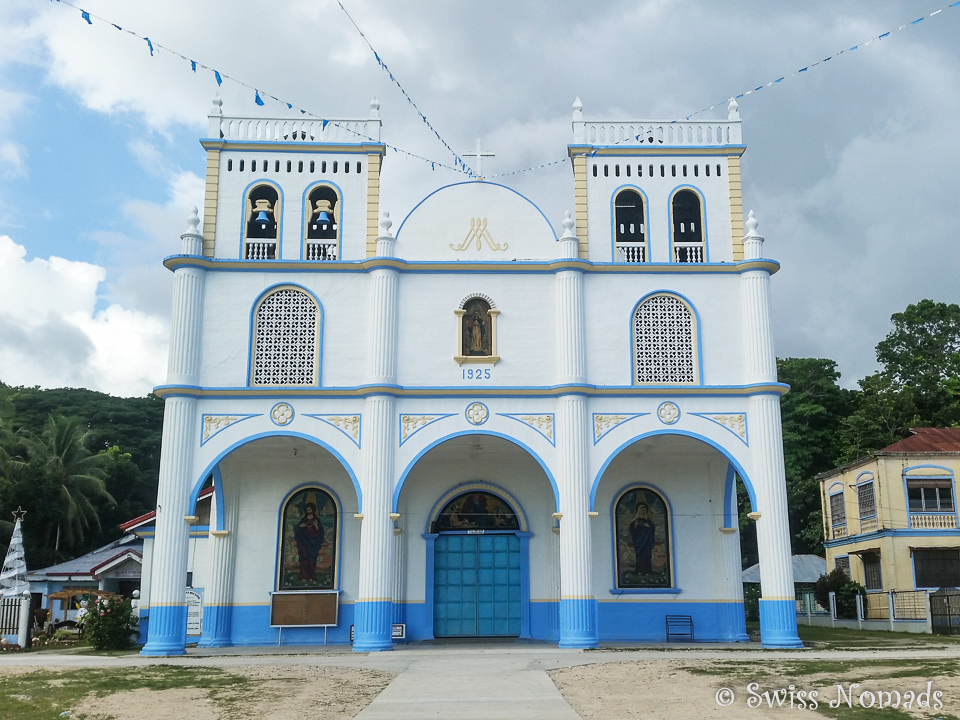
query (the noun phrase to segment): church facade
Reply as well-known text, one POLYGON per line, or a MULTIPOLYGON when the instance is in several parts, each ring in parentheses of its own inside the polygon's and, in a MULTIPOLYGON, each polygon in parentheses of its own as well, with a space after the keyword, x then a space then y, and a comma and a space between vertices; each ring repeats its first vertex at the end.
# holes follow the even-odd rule
POLYGON ((366 119, 332 121, 225 117, 216 98, 204 147, 208 158, 203 227, 195 216, 182 239, 182 253, 164 260, 175 280, 168 382, 155 390, 166 400, 158 504, 140 605, 147 655, 181 654, 187 642, 186 572, 203 594, 202 646, 352 643, 355 650, 390 650, 395 642, 448 637, 533 638, 577 649, 615 641, 664 641, 668 616, 679 616, 698 641, 746 641, 735 479, 742 478, 749 493, 760 546, 762 641, 769 647, 798 647, 778 402, 786 387, 777 382, 770 324, 769 279, 779 266, 763 256, 755 219, 743 220, 740 190, 741 126, 734 103, 726 120, 678 123, 585 121, 575 102, 570 159, 576 204, 559 231, 526 196, 481 178, 445 185, 426 197, 395 226, 382 209, 378 179, 384 156, 377 102, 366 119), (198 541, 198 500, 211 498, 207 534, 198 541))

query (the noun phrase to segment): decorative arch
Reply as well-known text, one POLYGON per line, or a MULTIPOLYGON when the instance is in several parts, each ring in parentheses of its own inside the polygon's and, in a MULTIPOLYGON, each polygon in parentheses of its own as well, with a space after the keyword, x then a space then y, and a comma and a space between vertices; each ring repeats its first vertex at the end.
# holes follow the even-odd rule
MULTIPOLYGON (((508 527, 501 524, 498 528, 494 522, 490 529, 514 530, 525 533, 529 531, 526 514, 516 497, 504 489, 494 484, 481 481, 476 481, 451 488, 438 499, 429 513, 425 533, 433 533, 444 530, 456 529, 452 527, 438 527, 447 511, 455 511, 459 513, 462 508, 454 507, 457 502, 472 495, 482 494, 496 498, 512 513, 516 522, 508 527)), ((475 526, 462 528, 467 530, 480 528, 487 529, 486 525, 477 522, 475 526)), ((495 508, 491 510, 488 504, 488 510, 493 519, 497 518, 495 508)))
MULTIPOLYGON (((724 446, 709 438, 699 434, 685 430, 677 429, 659 429, 637 435, 623 443, 610 453, 598 471, 592 483, 590 495, 590 511, 595 511, 596 496, 600 481, 609 466, 623 450, 640 441, 650 437, 665 435, 675 435, 688 437, 697 440, 714 448, 723 455, 743 482, 750 500, 751 510, 757 511, 758 507, 755 489, 741 462, 724 446)), ((731 483, 733 479, 732 473, 727 475, 728 487, 732 487, 731 483)))
MULTIPOLYGON (((214 472, 215 487, 222 487, 222 480, 219 469, 219 463, 232 452, 245 445, 258 440, 270 437, 292 437, 306 441, 325 450, 335 457, 351 479, 356 494, 358 513, 363 513, 363 497, 361 488, 356 474, 351 466, 339 451, 316 437, 297 432, 287 431, 266 431, 242 439, 231 444, 216 455, 199 476, 192 489, 189 503, 190 513, 194 511, 201 490, 208 477, 214 472)), ((218 505, 218 516, 223 517, 222 506, 218 505)), ((218 530, 224 530, 222 526, 218 525, 218 530)))
POLYGON ((327 181, 322 181, 310 185, 304 192, 303 224, 301 257, 305 260, 333 261, 339 259, 341 244, 342 192, 337 184, 327 181))
POLYGON ((456 324, 457 335, 455 361, 460 365, 478 363, 495 365, 500 359, 497 349, 497 319, 499 312, 492 298, 481 293, 474 293, 465 297, 454 312, 457 319, 456 324))
POLYGON ((613 193, 612 230, 614 242, 614 262, 649 262, 647 236, 647 217, 645 196, 638 188, 631 186, 624 186, 613 193))
POLYGON ((242 258, 260 260, 269 259, 279 259, 279 239, 281 235, 283 203, 283 195, 281 187, 270 180, 260 179, 249 184, 244 192, 242 235, 242 258))
POLYGON ((262 294, 253 307, 252 316, 249 386, 317 386, 320 381, 320 343, 322 324, 322 308, 314 295, 300 285, 284 284, 270 288, 262 294))
MULTIPOLYGON (((539 455, 527 445, 513 437, 497 432, 474 429, 455 432, 447 435, 434 441, 419 451, 415 457, 409 462, 403 471, 396 485, 392 501, 392 512, 398 512, 400 493, 410 473, 419 461, 431 450, 445 442, 466 435, 481 435, 495 437, 505 440, 523 449, 538 463, 545 474, 553 491, 555 502, 555 507, 559 512, 559 491, 554 477, 548 466, 539 455)), ((513 508, 522 510, 517 503, 513 508)), ((498 489, 497 493, 504 493, 503 489, 498 489)))
POLYGON ((667 291, 657 291, 647 295, 638 302, 632 313, 633 385, 662 385, 701 384, 702 371, 699 344, 699 319, 693 306, 683 296, 667 291))
POLYGON ((286 496, 280 506, 275 591, 334 590, 339 588, 339 563, 341 506, 335 493, 324 485, 313 483, 297 487, 286 496))
POLYGON ((700 263, 708 261, 705 220, 704 201, 702 193, 696 187, 685 185, 674 189, 670 196, 670 216, 671 262, 680 263, 700 263))
POLYGON ((629 590, 658 589, 669 589, 674 587, 672 512, 665 495, 649 484, 637 483, 629 485, 618 492, 611 505, 612 523, 614 538, 615 588, 629 590))
POLYGON ((831 484, 827 491, 830 519, 830 527, 836 527, 845 526, 847 521, 846 515, 845 490, 842 482, 837 481, 831 484))

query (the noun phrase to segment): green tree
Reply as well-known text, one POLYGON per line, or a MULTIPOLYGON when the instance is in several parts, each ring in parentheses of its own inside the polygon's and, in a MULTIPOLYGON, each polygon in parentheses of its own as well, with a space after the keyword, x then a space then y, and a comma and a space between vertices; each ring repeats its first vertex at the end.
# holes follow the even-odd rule
POLYGON ((786 358, 778 360, 778 379, 791 387, 790 392, 781 399, 783 442, 792 550, 795 554, 810 553, 822 553, 822 519, 819 484, 815 478, 817 474, 833 468, 841 447, 839 432, 842 422, 851 409, 852 393, 839 387, 837 383, 840 376, 835 361, 821 358, 786 358))
POLYGON ((40 434, 23 433, 29 461, 20 463, 21 467, 30 466, 51 481, 55 493, 47 499, 54 501, 60 511, 54 550, 59 551, 60 545, 73 546, 83 541, 85 532, 91 528, 100 529, 100 519, 94 501, 101 500, 116 504, 104 485, 105 467, 110 458, 104 454, 93 454, 87 447, 91 432, 82 427, 78 419, 51 415, 40 434))
POLYGON ((903 312, 892 315, 893 329, 876 347, 876 355, 892 385, 900 390, 912 388, 918 413, 924 422, 936 426, 947 426, 960 423, 960 315, 960 306, 925 299, 910 305, 903 312))

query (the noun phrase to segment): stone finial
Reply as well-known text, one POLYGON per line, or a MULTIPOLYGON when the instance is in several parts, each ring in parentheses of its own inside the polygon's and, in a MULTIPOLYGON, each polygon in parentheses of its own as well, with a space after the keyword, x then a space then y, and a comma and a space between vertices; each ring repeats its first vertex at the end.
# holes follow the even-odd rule
POLYGON ((390 228, 392 227, 393 223, 388 212, 385 211, 382 218, 379 223, 381 228, 381 237, 393 237, 390 232, 390 228))
POLYGON ((569 210, 565 211, 565 216, 561 224, 564 229, 561 239, 576 238, 576 236, 574 232, 575 222, 569 210))
POLYGON ((192 234, 194 235, 199 234, 199 229, 200 220, 197 207, 193 206, 187 220, 188 224, 188 227, 185 234, 192 234))
POLYGON ((762 247, 765 239, 757 232, 758 222, 752 210, 751 210, 745 223, 746 232, 743 238, 744 258, 746 260, 760 259, 763 255, 762 247))
POLYGON ((218 93, 216 93, 212 100, 212 105, 209 115, 222 115, 222 108, 223 102, 218 93))
POLYGON ((731 97, 728 103, 728 120, 739 120, 740 116, 738 110, 738 104, 735 98, 731 97))
POLYGON ((370 103, 370 118, 380 118, 380 104, 377 98, 375 96, 370 103))
POLYGON ((581 100, 577 96, 572 106, 573 112, 573 120, 578 121, 582 120, 582 110, 583 106, 581 100))
POLYGON ((760 237, 757 231, 758 223, 753 210, 749 210, 748 217, 745 223, 746 231, 745 237, 760 237))

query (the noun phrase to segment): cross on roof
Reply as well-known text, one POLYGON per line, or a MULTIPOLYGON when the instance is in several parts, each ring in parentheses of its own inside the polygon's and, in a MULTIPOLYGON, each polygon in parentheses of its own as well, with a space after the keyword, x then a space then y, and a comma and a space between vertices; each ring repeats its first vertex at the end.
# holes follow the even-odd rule
POLYGON ((482 151, 481 139, 479 137, 476 141, 476 148, 475 152, 467 153, 463 153, 463 157, 473 157, 477 158, 476 169, 477 178, 482 180, 482 159, 485 157, 494 157, 496 153, 482 151))

